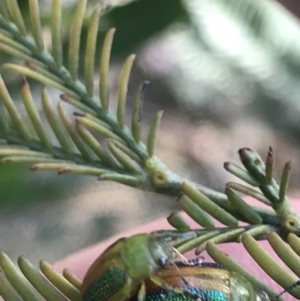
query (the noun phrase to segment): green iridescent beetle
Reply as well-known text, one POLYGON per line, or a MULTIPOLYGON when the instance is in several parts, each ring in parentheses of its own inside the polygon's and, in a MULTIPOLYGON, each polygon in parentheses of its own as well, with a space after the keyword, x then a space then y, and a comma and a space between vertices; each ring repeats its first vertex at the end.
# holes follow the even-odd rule
POLYGON ((182 289, 169 287, 165 281, 156 275, 158 270, 171 264, 179 254, 175 249, 168 244, 161 238, 153 234, 139 234, 126 238, 121 238, 105 250, 92 265, 89 269, 83 281, 82 288, 83 301, 122 301, 134 296, 137 292, 139 300, 144 300, 146 296, 145 280, 148 279, 160 287, 188 296, 193 299, 198 299, 191 293, 182 289))
POLYGON ((197 300, 202 301, 273 301, 267 293, 254 289, 250 282, 238 274, 225 269, 221 265, 214 263, 205 263, 198 259, 187 262, 175 262, 178 252, 160 237, 153 234, 139 234, 127 238, 123 238, 117 241, 105 250, 92 265, 89 269, 83 281, 82 288, 83 301, 123 301, 127 300, 134 301, 193 301, 197 300))

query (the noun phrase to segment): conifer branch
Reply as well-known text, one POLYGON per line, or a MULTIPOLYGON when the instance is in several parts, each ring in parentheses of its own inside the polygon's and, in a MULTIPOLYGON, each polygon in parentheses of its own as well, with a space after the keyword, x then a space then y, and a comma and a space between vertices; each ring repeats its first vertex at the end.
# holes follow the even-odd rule
MULTIPOLYGON (((110 55, 115 29, 111 29, 105 37, 100 63, 99 96, 94 94, 94 65, 96 53, 96 40, 101 9, 97 6, 92 13, 85 56, 84 85, 78 75, 80 37, 87 0, 79 0, 71 28, 68 62, 64 62, 62 54, 61 31, 61 0, 53 0, 52 11, 52 53, 44 48, 37 0, 29 0, 30 15, 33 31, 29 34, 16 0, 6 0, 8 10, 0 8, 0 50, 20 59, 23 63, 5 63, 4 68, 15 71, 25 77, 33 78, 44 86, 41 92, 41 99, 46 118, 52 132, 58 140, 58 144, 53 143, 50 135, 45 128, 31 95, 29 84, 24 77, 20 91, 32 127, 28 125, 18 111, 3 81, 0 77, 0 164, 19 162, 32 163, 31 170, 43 170, 56 171, 60 174, 72 173, 93 176, 100 180, 113 181, 133 187, 177 197, 180 208, 205 229, 192 229, 180 213, 168 218, 176 230, 156 233, 169 240, 182 253, 195 248, 196 255, 207 249, 216 261, 224 261, 228 268, 234 270, 232 262, 226 262, 214 244, 229 242, 242 242, 253 257, 268 272, 268 268, 263 262, 269 260, 254 241, 267 239, 277 252, 281 252, 276 246, 288 241, 297 255, 288 255, 295 260, 299 254, 300 217, 293 211, 286 195, 289 181, 291 166, 289 162, 285 165, 279 185, 273 178, 273 150, 269 150, 265 163, 255 151, 248 148, 241 149, 239 153, 243 168, 228 162, 224 164, 225 169, 245 182, 248 186, 236 183, 227 183, 225 193, 221 193, 187 180, 169 170, 154 154, 155 145, 162 113, 158 112, 154 117, 150 127, 146 145, 141 142, 142 110, 142 92, 145 84, 137 91, 132 111, 131 130, 125 125, 125 110, 129 78, 135 55, 129 56, 122 67, 118 88, 117 111, 113 113, 109 108, 108 76, 110 55), (52 101, 47 91, 47 86, 61 91, 61 101, 57 108, 53 108, 52 101), (242 193, 253 197, 271 209, 251 206, 237 193, 242 193), (63 101, 74 107, 75 122, 66 114, 63 101), (108 150, 98 141, 93 132, 103 135, 108 141, 108 150), (215 228, 214 219, 219 220, 225 227, 215 228), (249 225, 239 226, 238 221, 245 221, 249 225), (186 235, 182 241, 182 232, 187 230, 186 235)), ((16 271, 5 254, 0 253, 0 281, 5 284, 0 287, 0 294, 7 300, 66 300, 66 296, 72 300, 77 300, 80 282, 67 271, 64 275, 71 285, 58 275, 53 272, 47 263, 41 262, 41 271, 57 289, 48 286, 43 277, 22 257, 19 262, 22 273, 16 271), (29 290, 23 278, 23 274, 36 290, 29 290), (16 293, 13 283, 25 289, 16 293)), ((270 275, 285 288, 294 278, 284 273, 285 280, 269 271, 270 275)), ((292 294, 299 299, 299 289, 294 289, 292 294)), ((264 288, 271 294, 270 290, 252 279, 254 284, 264 288)), ((280 254, 289 267, 290 262, 284 255, 280 254)), ((271 265, 277 267, 276 263, 272 261, 271 265)))
MULTIPOLYGON (((111 112, 108 107, 109 102, 108 77, 110 54, 115 29, 108 31, 105 39, 101 57, 99 88, 100 88, 100 98, 93 93, 94 62, 96 54, 95 47, 101 8, 97 7, 92 12, 85 58, 84 85, 78 78, 78 70, 80 35, 86 4, 86 0, 79 0, 71 27, 68 69, 64 66, 61 47, 61 3, 57 0, 53 2, 51 26, 52 32, 52 53, 45 49, 42 43, 42 31, 40 27, 38 1, 30 0, 31 21, 36 27, 30 36, 21 15, 17 2, 9 3, 11 17, 9 22, 4 15, 0 15, 0 41, 2 45, 1 50, 25 61, 25 65, 6 63, 3 68, 12 70, 26 77, 32 78, 48 87, 52 87, 62 92, 61 99, 80 110, 80 114, 76 114, 76 127, 72 126, 60 102, 58 106, 59 117, 51 106, 52 102, 45 87, 42 91, 42 102, 49 124, 59 142, 59 146, 54 145, 50 138, 41 125, 41 120, 30 98, 30 89, 25 79, 22 87, 24 104, 36 133, 31 137, 20 115, 14 107, 3 82, 0 87, 3 102, 17 129, 17 133, 12 133, 12 129, 8 129, 5 114, 0 110, 0 121, 3 126, 0 131, 1 138, 6 139, 10 144, 26 146, 34 151, 48 152, 57 160, 64 160, 81 166, 77 172, 89 167, 93 168, 106 169, 109 176, 100 176, 100 180, 109 179, 122 183, 132 183, 129 179, 135 178, 133 186, 141 189, 177 196, 180 192, 184 179, 170 171, 154 154, 155 142, 161 117, 161 112, 157 113, 153 119, 149 132, 147 147, 140 141, 141 121, 141 94, 146 81, 138 91, 135 100, 132 115, 131 131, 125 126, 125 109, 129 77, 135 55, 128 56, 121 71, 118 90, 117 113, 111 112), (109 156, 104 154, 103 148, 94 138, 89 129, 93 129, 111 140, 109 156), (130 157, 120 164, 120 158, 130 157), (137 162, 139 166, 138 170, 134 167, 137 162), (113 146, 118 143, 118 150, 113 146)), ((204 187, 202 192, 214 199, 227 197, 204 187)), ((54 170, 54 165, 49 165, 50 170, 54 170)), ((39 170, 36 164, 32 170, 39 170)), ((48 167, 43 160, 43 168, 48 167)), ((198 184, 198 189, 203 189, 198 184)))
MULTIPOLYGON (((6 63, 4 67, 36 80, 46 86, 50 86, 62 92, 61 100, 70 104, 81 112, 74 112, 75 120, 74 124, 66 113, 62 102, 58 103, 57 113, 45 86, 42 90, 41 96, 44 111, 51 129, 60 144, 55 146, 42 124, 41 119, 32 99, 29 86, 24 78, 21 93, 32 127, 27 126, 14 104, 1 78, 0 81, 0 139, 6 141, 5 149, 0 154, 1 164, 12 162, 33 162, 32 170, 55 170, 59 174, 74 173, 96 176, 99 180, 114 181, 144 190, 152 191, 178 197, 183 193, 184 197, 179 200, 179 205, 205 227, 213 228, 212 216, 228 226, 236 228, 238 220, 246 221, 251 225, 265 225, 280 230, 279 224, 289 233, 300 233, 300 219, 291 209, 286 194, 290 167, 287 163, 279 186, 272 177, 273 154, 271 149, 268 155, 266 165, 255 151, 245 148, 240 150, 240 158, 245 170, 231 163, 225 163, 224 168, 252 186, 260 188, 261 192, 255 192, 252 188, 234 183, 227 183, 226 195, 189 181, 169 170, 154 154, 155 143, 161 118, 161 111, 156 114, 150 126, 146 147, 140 140, 141 122, 141 94, 145 83, 136 93, 132 114, 131 130, 125 126, 125 108, 129 78, 135 55, 129 56, 122 68, 118 88, 117 112, 109 111, 108 72, 114 29, 110 30, 106 36, 101 56, 100 75, 99 85, 100 89, 100 98, 93 93, 92 79, 94 74, 93 65, 96 55, 95 46, 100 13, 99 6, 93 10, 88 35, 88 45, 85 57, 85 86, 78 78, 78 68, 80 36, 87 0, 79 0, 71 28, 68 69, 64 65, 62 56, 60 31, 61 17, 60 1, 54 1, 52 7, 52 28, 53 44, 52 53, 45 49, 42 43, 41 31, 38 18, 39 14, 38 1, 30 0, 31 22, 37 26, 31 37, 23 21, 17 2, 13 1, 8 4, 10 20, 4 15, 0 15, 0 40, 2 44, 1 50, 9 53, 25 61, 25 65, 6 63), (254 197, 271 207, 271 210, 248 206, 234 191, 245 193, 254 197), (98 142, 91 130, 95 131, 109 139, 108 150, 98 142), (20 146, 25 147, 27 151, 17 151, 20 146), (189 206, 198 210, 197 217, 189 206)), ((239 240, 239 234, 234 239, 239 240)))
POLYGON ((288 232, 299 231, 299 217, 293 214, 285 194, 290 170, 287 166, 280 187, 272 178, 272 169, 273 159, 269 153, 266 165, 254 151, 245 148, 240 151, 240 157, 246 171, 232 164, 226 163, 225 168, 251 185, 260 188, 261 195, 243 187, 242 191, 258 197, 271 207, 269 211, 254 207, 245 214, 241 214, 248 206, 232 192, 238 186, 228 183, 227 195, 188 181, 172 172, 153 154, 161 113, 157 113, 151 124, 148 137, 147 148, 140 140, 141 112, 140 100, 142 87, 138 92, 134 103, 132 115, 132 132, 125 125, 125 107, 129 77, 135 55, 130 56, 125 62, 120 75, 117 110, 115 114, 108 109, 108 89, 107 76, 111 46, 114 30, 108 32, 102 52, 99 83, 101 100, 92 92, 93 63, 95 54, 96 33, 100 15, 99 7, 94 8, 89 29, 89 47, 86 52, 85 63, 85 80, 86 86, 79 81, 77 71, 78 67, 80 35, 86 4, 85 0, 79 0, 71 28, 71 38, 69 52, 69 70, 64 67, 63 63, 59 34, 60 18, 59 0, 53 3, 52 25, 54 40, 53 55, 43 47, 38 18, 39 14, 38 1, 30 0, 31 22, 38 26, 33 33, 34 40, 28 34, 16 1, 8 4, 11 17, 10 23, 0 14, 0 40, 4 46, 0 49, 23 59, 26 52, 26 66, 15 64, 4 64, 5 68, 13 70, 25 76, 33 78, 43 84, 62 91, 61 99, 82 111, 76 114, 75 127, 65 112, 61 102, 58 106, 58 114, 56 113, 46 89, 42 89, 42 103, 50 126, 59 142, 59 146, 53 145, 49 136, 41 125, 41 120, 31 98, 29 86, 25 79, 21 88, 23 100, 35 133, 26 125, 15 107, 2 79, 0 83, 1 108, 0 113, 2 127, 0 137, 12 145, 12 152, 19 146, 27 147, 33 153, 22 153, 22 155, 3 153, 1 157, 1 163, 16 162, 34 162, 33 170, 47 169, 56 170, 63 175, 67 171, 98 176, 98 180, 109 180, 146 190, 177 196, 183 192, 207 214, 217 217, 223 223, 231 226, 236 225, 236 220, 244 220, 250 223, 273 225, 274 209, 278 218, 287 222, 283 224, 288 226, 290 219, 296 221, 296 227, 289 227, 288 232), (109 150, 105 150, 89 130, 92 129, 110 139, 109 150), (9 124, 7 114, 13 123, 13 129, 9 124))
MULTIPOLYGON (((8 256, 4 253, 0 251, 0 295, 7 301, 41 300, 52 301, 57 300, 64 301, 68 300, 75 301, 80 301, 82 297, 80 291, 82 282, 73 275, 69 270, 65 269, 62 275, 53 270, 50 264, 43 260, 40 261, 40 271, 36 268, 23 256, 19 257, 18 262, 19 269, 14 265, 8 256)), ((299 266, 300 262, 299 254, 300 246, 300 240, 295 234, 290 234, 288 238, 288 245, 274 232, 270 232, 268 236, 268 242, 280 258, 291 270, 295 275, 285 269, 279 264, 248 234, 243 234, 242 239, 242 243, 253 259, 266 273, 284 289, 291 287, 297 282, 300 276, 299 266)), ((233 259, 225 253, 215 244, 218 241, 212 236, 216 233, 211 232, 206 234, 202 233, 203 238, 208 240, 205 248, 209 255, 218 263, 224 266, 227 270, 235 272, 249 281, 255 289, 265 292, 271 298, 278 300, 284 300, 271 287, 247 271, 233 259)), ((185 232, 181 237, 173 238, 173 245, 180 245, 176 249, 182 252, 187 252, 182 246, 195 236, 185 232)), ((285 292, 292 295, 295 299, 300 300, 300 289, 298 285, 285 292)), ((172 235, 164 236, 172 245, 170 239, 172 235)), ((201 237, 198 237, 199 242, 201 237)))

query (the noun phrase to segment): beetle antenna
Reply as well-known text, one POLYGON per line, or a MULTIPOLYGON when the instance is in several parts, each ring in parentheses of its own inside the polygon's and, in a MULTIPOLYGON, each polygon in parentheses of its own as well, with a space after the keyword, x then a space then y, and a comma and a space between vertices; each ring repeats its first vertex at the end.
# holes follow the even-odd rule
MULTIPOLYGON (((183 256, 184 255, 180 253, 176 248, 172 247, 174 252, 175 252, 177 256, 181 259, 184 264, 188 264, 188 259, 183 256)), ((185 284, 187 286, 189 285, 188 281, 184 278, 180 271, 180 270, 174 261, 171 262, 173 266, 174 266, 182 280, 185 284)))
MULTIPOLYGON (((199 294, 193 293, 191 292, 186 289, 182 289, 182 293, 186 296, 187 296, 195 300, 199 300, 200 301, 202 300, 201 296, 197 295, 199 294)), ((173 267, 174 266, 182 280, 187 287, 188 287, 192 286, 190 284, 184 277, 181 273, 178 266, 177 266, 175 262, 172 262, 173 267)))
POLYGON ((184 255, 180 253, 176 248, 172 247, 174 252, 175 252, 178 257, 186 264, 188 264, 188 259, 183 256, 184 255))
POLYGON ((300 286, 300 280, 297 281, 287 288, 285 289, 280 293, 276 296, 276 299, 280 297, 285 293, 288 292, 298 286, 300 286))
MULTIPOLYGON (((176 263, 176 261, 172 260, 163 260, 161 259, 159 263, 161 267, 165 268, 169 265, 173 266, 176 270, 178 274, 182 280, 184 284, 188 287, 190 287, 191 286, 189 282, 185 279, 176 263)), ((195 300, 197 300, 201 301, 202 299, 198 294, 192 293, 189 291, 185 289, 180 289, 180 293, 181 293, 195 300)), ((177 250, 174 248, 173 247, 174 252, 184 261, 184 263, 188 265, 189 261, 177 250)))
POLYGON ((177 272, 186 286, 189 286, 189 283, 184 277, 181 273, 179 268, 178 267, 175 262, 171 262, 171 263, 175 268, 177 272))

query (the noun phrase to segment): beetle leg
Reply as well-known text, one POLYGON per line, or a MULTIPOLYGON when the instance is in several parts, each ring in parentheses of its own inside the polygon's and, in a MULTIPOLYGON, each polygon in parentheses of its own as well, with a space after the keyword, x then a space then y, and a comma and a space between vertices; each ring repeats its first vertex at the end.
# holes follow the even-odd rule
POLYGON ((146 289, 144 280, 141 284, 141 285, 138 292, 137 299, 139 301, 144 301, 146 296, 146 289))
POLYGON ((169 289, 170 286, 161 278, 157 276, 153 275, 150 275, 149 278, 151 281, 152 282, 158 286, 164 288, 169 289))

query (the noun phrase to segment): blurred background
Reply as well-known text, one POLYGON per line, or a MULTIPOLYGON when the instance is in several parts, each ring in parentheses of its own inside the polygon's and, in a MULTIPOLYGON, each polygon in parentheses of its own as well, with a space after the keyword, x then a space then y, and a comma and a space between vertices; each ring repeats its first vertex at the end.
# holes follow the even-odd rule
MULTIPOLYGON (((151 84, 145 89, 143 115, 145 134, 153 114, 158 110, 165 110, 156 151, 157 156, 175 172, 216 190, 223 191, 226 181, 234 179, 222 168, 225 161, 238 162, 238 149, 246 146, 256 149, 264 159, 270 145, 274 148, 276 160, 275 174, 279 177, 284 163, 289 160, 294 161, 289 193, 292 197, 299 197, 300 162, 300 25, 297 19, 300 14, 298 0, 181 0, 115 0, 97 1, 91 0, 87 2, 90 9, 99 3, 104 7, 104 14, 101 20, 99 39, 99 52, 105 32, 112 27, 117 27, 113 48, 110 73, 111 95, 111 110, 115 109, 117 83, 122 62, 131 53, 136 53, 137 57, 131 77, 128 99, 128 118, 133 94, 143 80, 149 80, 151 84)), ((23 254, 35 263, 41 257, 51 262, 126 229, 157 218, 166 216, 177 208, 175 200, 157 195, 143 192, 112 183, 99 183, 95 178, 69 175, 61 176, 51 172, 29 172, 29 166, 19 165, 0 166, 0 248, 16 259, 18 255, 23 254)), ((62 0, 64 19, 63 37, 65 56, 68 52, 69 27, 73 16, 76 0, 62 0)), ((46 44, 51 50, 51 41, 49 33, 51 0, 39 0, 46 44)), ((23 111, 18 88, 22 84, 19 76, 5 72, 4 77, 13 98, 23 111)), ((82 36, 82 56, 84 52, 90 10, 88 10, 82 36)), ((36 102, 40 106, 40 88, 35 82, 30 82, 36 102)), ((27 0, 18 0, 27 21, 29 17, 27 0)), ((2 54, 0 60, 1 64, 11 58, 2 54)), ((58 100, 58 93, 53 90, 52 99, 58 100)))

